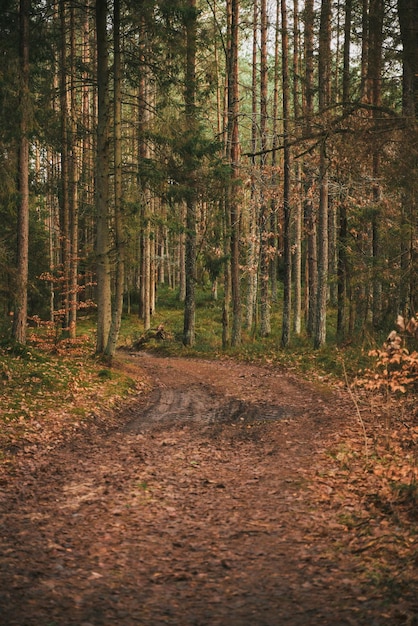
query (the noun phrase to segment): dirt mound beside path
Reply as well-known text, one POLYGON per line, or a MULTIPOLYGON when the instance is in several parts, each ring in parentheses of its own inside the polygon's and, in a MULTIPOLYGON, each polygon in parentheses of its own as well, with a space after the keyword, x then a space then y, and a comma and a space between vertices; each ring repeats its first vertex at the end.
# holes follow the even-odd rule
POLYGON ((108 625, 247 626, 377 624, 406 623, 404 614, 391 607, 375 586, 365 587, 360 554, 342 555, 339 547, 348 530, 325 500, 321 507, 312 485, 330 461, 324 453, 334 433, 352 419, 353 409, 341 394, 319 390, 276 369, 232 362, 161 358, 144 354, 128 357, 123 367, 148 380, 151 391, 141 396, 118 415, 118 428, 92 430, 45 454, 22 460, 1 492, 0 624, 21 626, 108 625))

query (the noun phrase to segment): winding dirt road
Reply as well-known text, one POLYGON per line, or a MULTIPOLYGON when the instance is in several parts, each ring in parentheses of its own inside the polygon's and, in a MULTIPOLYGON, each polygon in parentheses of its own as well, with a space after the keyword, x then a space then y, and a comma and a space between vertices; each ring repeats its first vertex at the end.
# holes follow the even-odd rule
POLYGON ((141 395, 114 418, 111 429, 101 422, 57 449, 21 461, 1 497, 0 624, 24 626, 168 625, 185 626, 294 626, 394 624, 393 615, 387 612, 386 599, 360 581, 361 558, 339 554, 339 543, 346 530, 329 506, 318 507, 318 499, 311 496, 313 483, 327 468, 329 457, 324 453, 334 432, 348 421, 352 412, 344 397, 302 382, 273 368, 229 362, 163 358, 142 354, 124 358, 124 367, 137 377, 146 379, 151 392, 141 395))

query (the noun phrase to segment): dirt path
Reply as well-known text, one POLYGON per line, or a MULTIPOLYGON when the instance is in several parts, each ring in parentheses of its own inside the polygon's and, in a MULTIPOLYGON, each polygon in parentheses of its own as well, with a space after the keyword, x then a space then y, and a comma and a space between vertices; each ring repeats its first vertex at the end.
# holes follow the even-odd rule
POLYGON ((145 355, 131 357, 126 367, 149 380, 152 391, 136 400, 118 416, 119 427, 108 430, 98 427, 68 442, 65 446, 21 462, 1 496, 0 624, 21 626, 108 625, 249 626, 375 624, 398 624, 387 610, 387 599, 360 581, 361 555, 341 556, 338 549, 346 529, 328 506, 318 507, 318 498, 312 498, 312 481, 327 461, 324 451, 335 429, 343 428, 352 410, 341 396, 323 392, 271 368, 223 362, 161 358, 145 355))

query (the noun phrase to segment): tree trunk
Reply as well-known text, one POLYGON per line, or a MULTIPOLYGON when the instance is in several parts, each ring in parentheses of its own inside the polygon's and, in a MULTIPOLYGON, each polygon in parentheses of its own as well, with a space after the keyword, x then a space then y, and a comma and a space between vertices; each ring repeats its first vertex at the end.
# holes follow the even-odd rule
POLYGON ((267 161, 266 157, 267 141, 267 86, 268 82, 267 67, 267 4, 266 0, 261 0, 261 11, 260 15, 261 23, 261 36, 260 81, 260 147, 262 153, 260 157, 260 250, 260 333, 262 337, 266 337, 270 335, 271 331, 271 313, 270 290, 270 219, 269 203, 266 198, 265 190, 266 180, 266 169, 267 161))
MULTIPOLYGON (((249 209, 249 215, 247 263, 247 290, 246 313, 245 325, 248 330, 252 329, 256 308, 258 275, 257 268, 257 248, 256 244, 257 240, 257 197, 256 174, 256 161, 254 155, 251 158, 251 197, 249 209)), ((258 82, 257 77, 258 27, 258 3, 254 1, 253 14, 253 31, 252 54, 252 112, 251 135, 251 150, 253 154, 257 151, 257 86, 258 82)))
MULTIPOLYGON (((184 316, 183 342, 184 346, 193 346, 195 342, 195 318, 196 254, 196 173, 195 169, 196 165, 194 154, 189 154, 185 159, 185 168, 187 177, 186 220, 185 261, 186 277, 186 286, 184 316)), ((186 51, 185 104, 186 131, 187 135, 194 133, 196 129, 196 55, 197 18, 196 0, 188 0, 188 10, 185 16, 186 38, 186 51)))
POLYGON ((284 154, 283 160, 284 174, 283 190, 284 222, 283 236, 284 246, 284 285, 283 308, 282 335, 281 342, 283 347, 287 347, 290 342, 291 306, 291 292, 292 262, 290 229, 291 225, 290 190, 290 158, 289 135, 289 66, 289 54, 286 0, 281 0, 282 32, 282 63, 283 107, 283 120, 284 154))
POLYGON ((97 354, 103 354, 107 345, 111 321, 111 287, 109 245, 109 136, 109 80, 108 75, 107 4, 106 0, 96 0, 97 70, 98 108, 97 141, 96 168, 96 198, 97 229, 96 246, 97 278, 97 331, 96 350, 97 354))
POLYGON ((418 0, 398 0, 398 12, 400 25, 403 50, 403 111, 405 116, 414 119, 418 119, 418 47, 417 43, 418 37, 418 0))
MULTIPOLYGON (((321 141, 320 152, 319 179, 319 200, 318 223, 318 284, 315 321, 314 347, 318 348, 326 343, 326 328, 328 285, 328 158, 326 148, 326 138, 321 141)), ((331 0, 322 0, 319 40, 319 105, 325 124, 327 119, 326 108, 330 101, 330 59, 331 29, 331 0)))
MULTIPOLYGON (((307 239, 307 255, 306 270, 307 292, 306 315, 306 329, 309 336, 313 335, 314 330, 317 295, 318 272, 317 263, 317 218, 313 195, 314 183, 310 164, 304 167, 305 197, 304 207, 307 239)), ((304 36, 305 58, 305 84, 304 115, 307 135, 311 132, 312 123, 314 87, 313 80, 314 50, 314 0, 306 0, 305 7, 305 32, 304 36)))
POLYGON ((344 338, 346 327, 346 304, 347 282, 347 256, 346 252, 347 244, 347 211, 345 201, 345 199, 341 201, 339 208, 338 258, 337 273, 337 335, 340 340, 344 338))
POLYGON ((14 313, 12 334, 15 341, 22 344, 26 344, 27 313, 28 301, 27 296, 29 251, 29 142, 28 138, 29 122, 29 22, 30 0, 20 0, 19 17, 19 56, 20 78, 20 139, 18 163, 18 179, 19 197, 17 239, 17 268, 14 313))
POLYGON ((79 111, 76 87, 76 55, 75 8, 71 5, 70 14, 70 98, 71 108, 70 131, 69 188, 69 237, 70 241, 69 286, 69 334, 71 339, 76 339, 76 332, 78 297, 78 255, 79 239, 78 235, 79 209, 78 205, 79 201, 79 148, 77 138, 77 116, 79 111))
POLYGON ((352 8, 352 0, 346 0, 345 5, 344 39, 343 56, 343 78, 342 82, 343 102, 344 107, 348 107, 350 100, 350 80, 351 36, 352 8))
MULTIPOLYGON (((381 240, 380 232, 381 210, 379 205, 381 197, 381 193, 379 180, 380 176, 380 147, 379 142, 375 140, 372 151, 372 190, 374 207, 372 221, 372 260, 373 264, 372 309, 373 325, 378 328, 381 322, 382 306, 382 282, 380 266, 381 262, 381 240)), ((384 0, 370 0, 369 29, 370 46, 369 51, 369 68, 368 73, 370 84, 369 90, 373 107, 373 115, 375 126, 379 127, 380 115, 378 108, 381 104, 382 58, 384 0)))
MULTIPOLYGON (((294 210, 295 214, 294 223, 295 232, 294 237, 293 283, 294 287, 293 314, 293 330, 298 336, 301 332, 302 292, 302 219, 301 176, 302 168, 299 160, 297 160, 294 167, 296 182, 295 196, 296 200, 294 210)), ((298 121, 300 114, 299 89, 299 75, 300 71, 299 54, 299 11, 298 0, 294 0, 293 5, 293 101, 294 119, 298 121)))
POLYGON ((416 184, 410 184, 414 176, 414 172, 418 171, 417 137, 418 101, 418 0, 398 0, 398 12, 400 24, 403 53, 403 114, 406 120, 405 139, 402 149, 402 156, 406 163, 406 182, 402 200, 402 228, 404 235, 401 245, 401 267, 402 275, 400 281, 400 310, 408 317, 416 314, 418 308, 417 297, 417 275, 416 268, 418 263, 416 242, 417 236, 417 194, 416 184), (410 146, 409 150, 405 151, 404 146, 410 146))
POLYGON ((368 33, 369 25, 369 0, 362 0, 362 35, 361 42, 362 40, 361 63, 361 95, 362 99, 368 101, 369 97, 368 90, 368 82, 367 78, 368 74, 369 40, 369 31, 368 33))
POLYGON ((61 35, 60 84, 61 151, 61 234, 62 280, 61 295, 62 301, 61 308, 63 311, 63 327, 68 330, 70 319, 69 313, 71 244, 70 225, 70 179, 69 120, 68 83, 67 42, 67 15, 66 4, 64 0, 60 0, 59 6, 61 35))
POLYGON ((120 0, 114 0, 113 14, 114 18, 114 31, 113 35, 114 43, 114 84, 113 88, 114 92, 114 147, 114 218, 116 261, 115 291, 112 310, 112 316, 108 342, 106 348, 106 353, 110 358, 115 354, 122 319, 125 272, 125 243, 123 223, 123 216, 122 167, 122 71, 120 28, 120 0))
POLYGON ((240 225, 239 190, 238 185, 239 175, 240 148, 238 131, 239 105, 238 47, 239 43, 239 0, 231 0, 230 40, 228 64, 228 129, 229 159, 231 170, 231 178, 228 195, 228 200, 230 216, 231 240, 231 292, 233 317, 232 322, 231 342, 233 346, 239 345, 241 341, 242 318, 241 311, 239 246, 240 234, 240 225))

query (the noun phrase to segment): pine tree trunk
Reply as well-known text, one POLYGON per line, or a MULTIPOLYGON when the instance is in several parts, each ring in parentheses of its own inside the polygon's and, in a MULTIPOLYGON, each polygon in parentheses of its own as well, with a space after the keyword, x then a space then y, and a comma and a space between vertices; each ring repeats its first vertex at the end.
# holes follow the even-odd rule
POLYGON ((107 20, 107 0, 97 0, 96 5, 97 70, 98 108, 97 141, 96 170, 96 199, 95 197, 97 219, 96 248, 97 276, 97 331, 96 350, 97 354, 103 354, 107 345, 111 321, 111 287, 109 249, 109 167, 109 92, 108 65, 107 20))
POLYGON ((122 320, 125 273, 125 245, 123 223, 123 209, 122 204, 123 200, 122 189, 122 91, 121 87, 122 81, 122 69, 120 31, 120 0, 114 0, 113 14, 114 18, 114 31, 113 35, 114 43, 114 83, 113 87, 114 93, 114 117, 113 121, 114 127, 114 221, 115 237, 116 263, 115 292, 113 302, 111 323, 108 341, 105 353, 112 358, 115 352, 122 320))
POLYGON ((350 75, 351 41, 352 8, 352 0, 346 0, 345 5, 344 39, 343 58, 343 77, 342 84, 343 102, 345 109, 350 104, 350 75))
POLYGON ((60 106, 61 128, 61 234, 62 281, 61 294, 62 301, 61 308, 64 312, 63 321, 63 327, 68 330, 70 319, 69 311, 70 289, 71 238, 70 229, 70 164, 69 117, 68 112, 69 108, 68 95, 68 76, 69 70, 67 60, 67 15, 66 4, 64 0, 60 0, 59 6, 61 34, 60 85, 60 106))
MULTIPOLYGON (((231 169, 230 182, 227 195, 227 211, 229 211, 230 241, 230 269, 232 312, 231 345, 239 345, 241 341, 242 321, 240 283, 240 260, 239 255, 240 223, 239 190, 238 186, 239 174, 240 148, 238 129, 239 103, 238 51, 239 39, 239 0, 228 0, 228 38, 227 63, 228 101, 227 100, 228 118, 227 147, 229 163, 231 169)), ((228 308, 225 302, 224 309, 224 324, 227 324, 228 308)), ((225 296, 228 297, 227 289, 225 287, 225 296)))
MULTIPOLYGON (((306 270, 307 292, 306 315, 306 328, 308 336, 312 336, 314 332, 318 282, 317 251, 317 214, 313 198, 313 176, 309 165, 306 165, 304 173, 305 185, 305 201, 304 206, 307 240, 307 255, 306 270)), ((305 19, 304 23, 305 29, 305 86, 304 113, 307 135, 311 132, 313 109, 314 86, 313 81, 314 47, 314 0, 306 0, 305 7, 305 19)))
MULTIPOLYGON (((411 149, 407 151, 405 156, 408 181, 409 183, 409 172, 416 172, 418 168, 418 160, 416 151, 417 139, 418 99, 418 0, 398 0, 398 10, 403 50, 403 113, 406 123, 404 144, 401 149, 404 154, 404 145, 412 144, 411 149)), ((402 198, 402 228, 404 235, 401 245, 401 257, 400 302, 400 310, 408 317, 414 315, 418 309, 417 294, 417 276, 418 256, 416 244, 417 236, 417 194, 413 186, 407 185, 402 198)))
POLYGON ((362 0, 362 35, 361 39, 362 43, 361 62, 361 96, 365 101, 369 100, 368 87, 368 82, 367 78, 368 76, 369 38, 369 34, 368 30, 369 26, 369 0, 362 0))
POLYGON ((20 0, 19 15, 19 55, 20 77, 20 139, 18 163, 19 170, 18 175, 19 199, 17 235, 17 267, 13 325, 12 334, 15 341, 22 344, 26 344, 27 312, 28 307, 27 288, 28 283, 29 241, 29 142, 28 138, 29 122, 28 118, 29 114, 29 22, 30 0, 20 0))
MULTIPOLYGON (((295 215, 294 220, 294 246, 293 275, 294 292, 293 307, 293 330, 298 336, 301 332, 302 294, 302 214, 301 182, 302 170, 299 160, 297 160, 294 167, 296 183, 295 198, 296 198, 294 210, 295 215)), ((299 61, 299 11, 298 0, 294 0, 293 5, 293 103, 294 119, 298 121, 300 114, 299 89, 300 64, 299 61)))
MULTIPOLYGON (((186 201, 186 229, 185 252, 186 287, 184 313, 183 344, 187 346, 193 346, 195 342, 195 311, 196 307, 195 298, 196 274, 196 201, 197 203, 195 184, 196 175, 195 168, 195 158, 193 154, 189 154, 185 159, 185 168, 188 179, 188 187, 186 201)), ((185 104, 186 132, 191 133, 196 127, 196 51, 197 19, 196 0, 188 0, 188 11, 185 18, 186 36, 186 64, 185 93, 184 100, 185 104)))
POLYGON ((418 47, 417 43, 418 37, 418 0, 398 0, 398 12, 400 25, 403 50, 403 112, 406 117, 412 119, 418 119, 418 47))
MULTIPOLYGON (((382 281, 380 268, 381 262, 380 222, 381 218, 379 205, 381 193, 379 181, 380 175, 380 145, 376 140, 373 150, 372 158, 373 200, 374 208, 372 220, 372 251, 373 273, 372 314, 374 327, 378 327, 381 321, 382 309, 382 281)), ((377 109, 381 106, 382 56, 384 5, 384 0, 371 0, 370 4, 369 27, 370 44, 369 59, 369 71, 371 100, 373 105, 373 115, 375 126, 379 127, 380 114, 377 109)))
POLYGON ((267 67, 267 4, 266 0, 261 0, 261 10, 260 14, 261 26, 261 42, 260 47, 261 51, 260 66, 260 136, 261 144, 260 146, 262 153, 260 157, 260 180, 261 184, 260 195, 260 333, 262 337, 270 336, 271 330, 270 271, 270 216, 269 203, 265 197, 266 173, 266 169, 267 161, 265 152, 267 148, 267 86, 268 82, 267 67))
POLYGON ((282 32, 282 53, 283 119, 284 153, 283 161, 284 173, 283 191, 284 221, 283 235, 284 247, 284 285, 283 308, 282 335, 281 342, 283 347, 287 347, 290 342, 291 310, 291 285, 292 271, 291 239, 290 230, 291 223, 290 190, 290 158, 289 135, 289 56, 287 17, 287 13, 286 0, 281 0, 282 32))
POLYGON ((339 211, 338 260, 337 277, 338 275, 337 288, 337 335, 340 340, 344 338, 346 327, 346 303, 347 281, 347 257, 346 253, 347 241, 347 211, 344 199, 340 204, 339 211))
POLYGON ((71 111, 70 130, 69 189, 69 228, 70 250, 69 279, 69 335, 71 339, 76 339, 76 334, 78 295, 78 255, 79 239, 78 234, 79 212, 79 148, 77 140, 77 117, 79 110, 75 80, 76 64, 76 54, 75 47, 76 43, 75 22, 75 8, 72 6, 70 10, 70 93, 71 111))
MULTIPOLYGON (((245 325, 248 330, 252 329, 255 314, 257 294, 258 275, 257 266, 257 248, 256 244, 257 238, 257 211, 256 164, 255 157, 251 156, 251 198, 249 208, 249 216, 247 262, 247 292, 245 316, 245 325)), ((258 23, 258 4, 254 1, 253 14, 253 31, 252 54, 252 113, 251 136, 251 152, 254 154, 257 148, 257 81, 258 23)))
MULTIPOLYGON (((324 345, 326 341, 326 331, 328 284, 328 160, 326 148, 326 141, 324 137, 320 147, 319 184, 318 236, 318 284, 315 321, 314 342, 314 347, 318 348, 324 345)), ((325 123, 327 119, 326 109, 330 100, 330 55, 331 33, 331 0, 322 0, 319 40, 319 104, 325 123)))
MULTIPOLYGON (((179 301, 184 303, 186 295, 186 277, 185 254, 185 233, 180 233, 179 238, 179 301)), ((185 203, 181 203, 181 223, 185 223, 186 215, 186 208, 185 203)))

